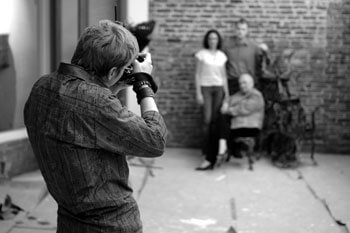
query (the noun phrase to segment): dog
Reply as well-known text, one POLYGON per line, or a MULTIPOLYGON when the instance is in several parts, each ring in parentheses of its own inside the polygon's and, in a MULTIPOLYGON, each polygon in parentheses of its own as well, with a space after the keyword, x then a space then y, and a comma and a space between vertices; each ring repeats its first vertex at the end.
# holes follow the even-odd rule
POLYGON ((285 133, 280 132, 276 131, 270 133, 266 138, 264 144, 265 148, 264 148, 267 154, 270 158, 272 163, 276 166, 282 168, 294 168, 298 165, 300 160, 298 154, 298 140, 285 133))
POLYGON ((307 140, 311 141, 311 150, 310 159, 313 161, 314 165, 318 165, 314 157, 315 146, 314 137, 314 133, 316 128, 315 119, 316 112, 318 111, 319 107, 317 107, 312 111, 310 124, 307 122, 305 113, 298 100, 294 102, 286 102, 284 106, 275 106, 276 120, 278 126, 271 131, 267 133, 267 135, 263 141, 263 149, 271 159, 272 163, 277 166, 283 168, 296 168, 300 163, 300 157, 299 153, 303 142, 307 140))

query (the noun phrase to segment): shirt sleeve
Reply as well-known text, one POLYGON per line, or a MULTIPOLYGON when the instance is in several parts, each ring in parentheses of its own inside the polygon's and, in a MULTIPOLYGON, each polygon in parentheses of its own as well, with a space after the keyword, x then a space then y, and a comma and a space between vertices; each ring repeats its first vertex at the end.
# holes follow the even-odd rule
POLYGON ((248 98, 243 99, 240 101, 230 105, 228 108, 228 113, 233 116, 244 116, 249 115, 255 112, 262 111, 260 110, 264 109, 264 101, 262 97, 258 95, 254 94, 255 95, 252 95, 248 98))
POLYGON ((141 157, 156 157, 161 156, 164 152, 166 141, 167 131, 166 126, 162 117, 157 111, 148 111, 143 113, 141 117, 129 111, 124 107, 121 104, 117 97, 110 97, 103 107, 100 109, 95 122, 96 141, 97 147, 120 154, 125 155, 131 155, 141 157))
POLYGON ((227 55, 222 51, 221 53, 223 57, 223 62, 226 63, 228 59, 227 55))
POLYGON ((263 70, 263 52, 261 48, 256 45, 255 46, 255 52, 254 54, 256 63, 255 61, 255 73, 258 78, 261 78, 263 73, 262 68, 263 70))
POLYGON ((197 52, 196 51, 195 56, 198 60, 203 61, 204 57, 203 50, 201 50, 197 52))

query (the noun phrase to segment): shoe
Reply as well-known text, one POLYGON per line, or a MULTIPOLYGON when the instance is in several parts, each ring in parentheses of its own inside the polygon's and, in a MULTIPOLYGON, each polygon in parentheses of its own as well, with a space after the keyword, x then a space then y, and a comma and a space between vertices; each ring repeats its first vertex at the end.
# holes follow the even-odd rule
POLYGON ((217 155, 217 159, 216 166, 218 167, 226 161, 227 161, 228 157, 228 153, 227 151, 221 154, 219 154, 217 155))
POLYGON ((194 170, 200 171, 211 170, 213 170, 214 166, 213 164, 209 164, 208 166, 204 167, 198 167, 194 170))
POLYGON ((198 167, 194 169, 198 171, 212 170, 214 168, 214 164, 213 164, 206 160, 202 161, 204 162, 198 167))

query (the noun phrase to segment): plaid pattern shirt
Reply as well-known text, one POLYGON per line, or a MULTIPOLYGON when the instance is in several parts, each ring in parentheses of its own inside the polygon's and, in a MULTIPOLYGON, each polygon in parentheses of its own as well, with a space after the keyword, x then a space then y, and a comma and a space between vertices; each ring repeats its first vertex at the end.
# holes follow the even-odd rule
POLYGON ((158 112, 151 111, 146 112, 140 117, 127 110, 110 90, 99 85, 97 81, 85 71, 77 66, 61 63, 58 71, 40 78, 34 85, 25 106, 24 113, 24 118, 30 141, 49 191, 58 204, 58 220, 57 233, 72 233, 119 232, 128 233, 143 232, 138 207, 132 195, 132 189, 128 186, 129 171, 126 159, 126 155, 145 157, 154 157, 161 156, 164 151, 167 130, 162 117, 158 112))

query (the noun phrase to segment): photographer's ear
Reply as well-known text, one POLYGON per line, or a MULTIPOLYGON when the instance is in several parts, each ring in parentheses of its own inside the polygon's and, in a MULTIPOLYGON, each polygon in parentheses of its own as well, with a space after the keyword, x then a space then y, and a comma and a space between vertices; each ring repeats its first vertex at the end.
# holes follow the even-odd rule
POLYGON ((122 75, 123 73, 123 69, 119 69, 116 67, 112 67, 108 72, 107 76, 105 78, 105 84, 108 88, 109 87, 115 84, 119 79, 122 75))

